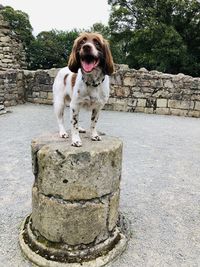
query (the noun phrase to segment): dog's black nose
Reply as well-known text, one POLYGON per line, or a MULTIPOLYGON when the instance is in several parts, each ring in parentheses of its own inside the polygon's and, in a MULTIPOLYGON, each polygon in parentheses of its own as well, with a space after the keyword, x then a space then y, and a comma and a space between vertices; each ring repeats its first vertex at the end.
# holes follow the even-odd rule
POLYGON ((88 44, 84 44, 83 46, 83 50, 86 51, 86 52, 91 50, 91 46, 88 44))

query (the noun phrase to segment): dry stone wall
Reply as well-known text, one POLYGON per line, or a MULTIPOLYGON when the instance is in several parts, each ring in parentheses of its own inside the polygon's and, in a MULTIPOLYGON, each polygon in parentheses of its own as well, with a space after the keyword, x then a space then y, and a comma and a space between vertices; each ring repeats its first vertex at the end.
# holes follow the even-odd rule
MULTIPOLYGON (((197 117, 200 117, 200 78, 195 78, 181 74, 173 75, 162 73, 155 71, 148 71, 143 68, 139 70, 130 69, 124 65, 116 65, 116 71, 111 78, 111 90, 109 100, 105 107, 106 110, 122 111, 129 112, 138 112, 154 114, 160 114, 197 117)), ((53 96, 52 91, 52 87, 54 79, 59 69, 51 69, 49 70, 39 70, 35 71, 21 70, 20 71, 14 70, 4 71, 0 72, 0 104, 3 104, 7 106, 14 105, 26 101, 39 104, 52 104, 52 100, 53 96)))
MULTIPOLYGON (((197 117, 200 117, 200 78, 194 78, 183 74, 173 75, 162 73, 155 71, 150 71, 150 72, 143 68, 139 70, 130 69, 125 65, 116 65, 116 71, 111 78, 111 91, 109 100, 105 107, 106 110, 133 112, 138 112, 154 114, 160 114, 197 117)), ((26 97, 27 101, 34 103, 52 104, 52 89, 53 81, 59 69, 50 69, 52 70, 25 71, 26 97)))
POLYGON ((55 77, 59 69, 49 69, 51 70, 46 70, 28 71, 24 71, 24 75, 26 98, 28 102, 40 104, 52 104, 53 97, 52 88, 55 77))
POLYGON ((24 103, 25 100, 24 95, 23 72, 17 69, 22 69, 27 67, 24 48, 21 42, 14 32, 10 28, 9 23, 3 18, 2 11, 4 7, 0 4, 0 115, 6 113, 5 107, 15 105, 19 103, 24 103))
POLYGON ((2 8, 0 8, 0 70, 13 69, 25 69, 27 66, 25 56, 25 52, 22 43, 13 31, 10 29, 9 24, 4 18, 2 14, 2 8))
POLYGON ((156 71, 150 71, 150 72, 143 68, 139 70, 129 69, 125 67, 119 67, 118 71, 111 77, 111 92, 109 101, 106 109, 133 112, 138 112, 173 115, 200 117, 200 78, 195 78, 182 74, 174 75, 163 73, 156 71))
POLYGON ((25 101, 24 81, 24 76, 23 71, 17 70, 10 70, 6 71, 0 71, 0 106, 3 114, 4 106, 6 107, 24 103, 25 101))
MULTIPOLYGON (((200 117, 200 78, 195 78, 181 74, 175 75, 166 74, 155 71, 148 71, 142 67, 140 70, 129 69, 127 65, 116 65, 116 71, 111 78, 111 91, 109 100, 105 107, 106 110, 110 110, 132 112, 140 112, 154 114, 161 114, 200 117)), ((34 103, 45 104, 52 104, 52 87, 54 79, 59 69, 30 71, 26 70, 21 70, 26 68, 25 57, 25 52, 22 44, 14 33, 10 28, 8 22, 6 22, 2 14, 3 7, 0 4, 0 114, 5 113, 4 106, 10 106, 27 101, 34 103)))
POLYGON ((138 112, 173 115, 200 117, 200 78, 194 78, 183 74, 173 75, 162 73, 155 71, 150 71, 150 72, 143 68, 139 70, 129 69, 125 66, 118 66, 118 70, 116 72, 111 78, 111 92, 109 101, 106 107, 106 109, 112 110, 134 112, 138 112))

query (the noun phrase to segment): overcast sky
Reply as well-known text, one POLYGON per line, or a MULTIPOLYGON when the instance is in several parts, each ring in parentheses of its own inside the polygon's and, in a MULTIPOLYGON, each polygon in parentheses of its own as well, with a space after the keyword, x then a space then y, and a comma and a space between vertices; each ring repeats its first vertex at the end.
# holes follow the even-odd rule
POLYGON ((52 29, 63 30, 71 30, 74 28, 82 29, 86 29, 90 28, 93 24, 97 22, 101 22, 104 24, 108 24, 109 10, 109 5, 107 4, 107 0, 44 0, 0 0, 0 3, 5 6, 8 5, 12 7, 17 10, 21 10, 27 13, 29 16, 31 24, 34 29, 34 34, 37 34, 42 31, 46 30, 48 31, 52 29))

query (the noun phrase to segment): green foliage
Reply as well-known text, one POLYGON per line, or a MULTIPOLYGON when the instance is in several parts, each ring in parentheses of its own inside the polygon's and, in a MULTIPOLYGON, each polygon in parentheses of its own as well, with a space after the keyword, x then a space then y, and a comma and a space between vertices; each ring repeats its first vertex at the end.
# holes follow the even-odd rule
POLYGON ((35 39, 31 44, 29 48, 29 66, 31 69, 35 69, 42 68, 46 69, 54 67, 62 67, 67 65, 68 58, 71 52, 73 43, 75 38, 78 36, 78 32, 76 30, 69 32, 60 31, 52 30, 53 31, 43 32, 39 33, 37 37, 35 39))
POLYGON ((130 52, 127 56, 127 63, 131 66, 138 68, 142 66, 146 67, 148 69, 155 69, 159 71, 166 72, 175 73, 179 72, 179 67, 184 65, 185 61, 187 58, 187 51, 186 47, 183 42, 182 37, 175 31, 173 27, 162 24, 158 24, 153 27, 149 27, 144 29, 136 30, 133 35, 133 36, 129 45, 130 52))
POLYGON ((99 23, 95 23, 89 30, 89 32, 97 32, 103 35, 105 37, 103 38, 109 39, 111 34, 110 29, 109 27, 104 25, 105 24, 99 23))
POLYGON ((15 10, 11 7, 6 7, 2 9, 2 13, 6 20, 8 21, 13 32, 15 34, 21 39, 23 43, 25 48, 27 61, 29 69, 33 69, 42 68, 46 69, 54 67, 62 67, 67 65, 68 58, 71 51, 74 40, 78 35, 78 30, 73 30, 69 32, 59 31, 54 30, 46 32, 39 33, 37 37, 34 37, 32 33, 32 27, 30 23, 29 18, 27 14, 21 11, 15 10))
MULTIPOLYGON (((129 64, 130 67, 136 68, 145 67, 150 70, 155 69, 165 72, 174 73, 182 72, 194 76, 200 76, 200 3, 194 0, 107 0, 111 7, 109 26, 106 26, 101 23, 95 23, 88 31, 100 32, 109 41, 115 63, 129 64)), ((9 22, 16 35, 21 38, 26 49, 28 65, 30 69, 58 67, 66 66, 75 39, 81 30, 63 31, 52 30, 47 32, 41 32, 36 38, 32 34, 32 28, 27 14, 21 11, 16 11, 10 7, 5 7, 2 11, 3 15, 9 22)))
POLYGON ((107 0, 111 7, 111 11, 109 23, 111 30, 111 41, 117 47, 113 49, 123 52, 123 61, 122 56, 115 54, 114 61, 121 63, 121 61, 128 64, 133 68, 145 67, 149 69, 155 69, 166 72, 174 73, 183 72, 195 76, 200 76, 200 4, 195 0, 114 0, 107 0))

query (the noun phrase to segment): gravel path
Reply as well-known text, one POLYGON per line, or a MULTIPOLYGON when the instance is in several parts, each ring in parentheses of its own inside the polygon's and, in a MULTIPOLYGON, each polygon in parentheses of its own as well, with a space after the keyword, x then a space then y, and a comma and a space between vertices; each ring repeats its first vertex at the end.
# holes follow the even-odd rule
MULTIPOLYGON (((200 266, 200 119, 170 116, 148 115, 142 114, 113 112, 103 111, 100 116, 99 129, 107 134, 121 137, 124 142, 123 172, 120 209, 130 221, 132 234, 128 247, 124 254, 114 262, 107 266, 112 267, 163 267, 168 266, 173 267, 195 267, 200 266)), ((18 242, 19 225, 25 216, 31 212, 31 189, 33 181, 31 162, 30 143, 33 137, 46 132, 55 132, 57 127, 51 106, 25 104, 10 108, 11 112, 0 116, 0 267, 27 267, 32 265, 22 257, 18 242)), ((89 114, 85 112, 81 116, 82 126, 89 125, 89 114)))

